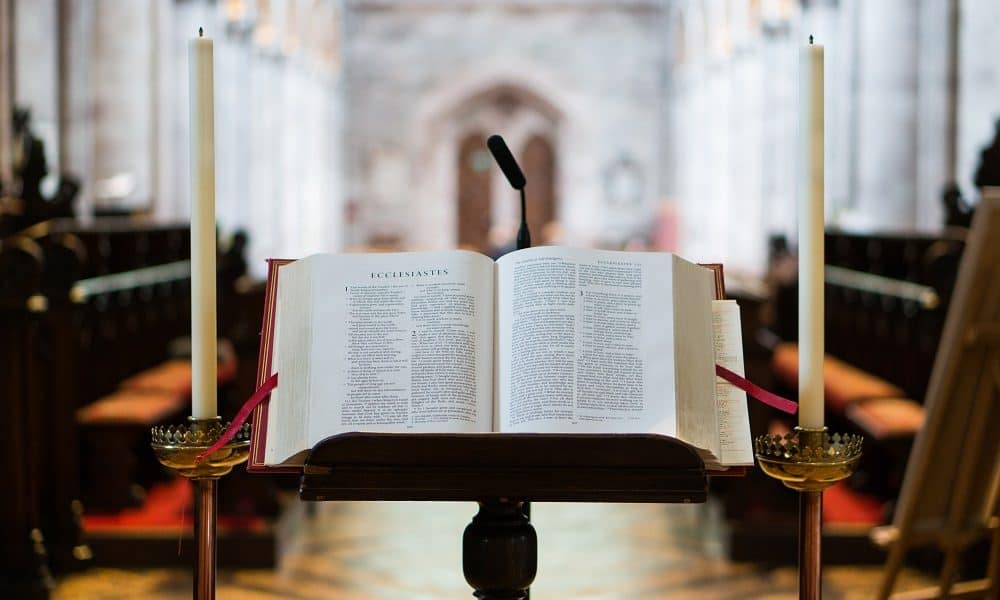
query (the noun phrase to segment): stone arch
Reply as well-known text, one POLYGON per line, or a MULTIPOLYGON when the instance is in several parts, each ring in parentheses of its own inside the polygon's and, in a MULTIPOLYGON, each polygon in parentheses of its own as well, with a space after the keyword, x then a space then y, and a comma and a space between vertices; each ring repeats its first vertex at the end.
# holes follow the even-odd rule
POLYGON ((558 200, 556 194, 556 176, 558 171, 557 158, 552 143, 546 135, 536 134, 528 139, 520 153, 522 166, 527 180, 530 184, 530 200, 526 206, 527 220, 534 245, 540 245, 546 242, 545 227, 551 223, 557 221, 558 216, 557 209, 558 200))
MULTIPOLYGON (((552 177, 553 199, 566 198, 579 184, 574 174, 592 171, 591 133, 581 107, 585 104, 573 91, 573 85, 558 81, 558 76, 544 72, 536 65, 506 63, 502 65, 483 66, 472 72, 457 75, 427 95, 417 108, 413 144, 415 214, 424 221, 422 226, 413 228, 408 242, 417 247, 447 247, 458 243, 458 156, 461 143, 474 131, 486 136, 500 132, 515 153, 523 150, 530 139, 540 136, 548 140, 553 154, 560 157, 558 168, 552 177)), ((491 223, 504 225, 516 222, 519 210, 518 197, 495 167, 491 171, 491 223)), ((564 216, 560 206, 554 206, 553 213, 564 216)), ((586 193, 573 200, 587 202, 586 193)))
POLYGON ((483 147, 482 141, 485 135, 480 131, 474 131, 467 134, 459 143, 457 157, 457 240, 459 247, 487 250, 489 246, 489 231, 491 220, 491 195, 490 158, 483 147))

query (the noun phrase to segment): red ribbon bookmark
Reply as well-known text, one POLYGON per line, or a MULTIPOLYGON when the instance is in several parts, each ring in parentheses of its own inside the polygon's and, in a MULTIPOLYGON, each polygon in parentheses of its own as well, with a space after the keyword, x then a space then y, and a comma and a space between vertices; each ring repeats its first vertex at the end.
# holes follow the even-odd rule
POLYGON ((268 378, 241 407, 228 428, 220 438, 207 450, 196 457, 196 462, 200 462, 221 448, 233 438, 247 420, 254 409, 276 388, 278 381, 278 374, 274 373, 268 378))
POLYGON ((797 414, 798 404, 787 399, 779 396, 760 387, 734 372, 720 365, 716 365, 716 374, 759 401, 781 411, 791 414, 797 414))

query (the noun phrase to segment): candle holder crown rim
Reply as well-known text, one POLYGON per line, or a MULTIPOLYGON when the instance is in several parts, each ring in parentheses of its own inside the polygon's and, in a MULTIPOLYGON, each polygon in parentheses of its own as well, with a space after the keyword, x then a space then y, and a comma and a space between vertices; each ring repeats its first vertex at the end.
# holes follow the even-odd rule
POLYGON ((204 419, 191 417, 188 424, 161 426, 151 428, 151 446, 161 464, 190 479, 213 479, 228 474, 235 465, 245 462, 249 454, 251 426, 247 423, 240 427, 233 439, 199 462, 198 457, 209 448, 221 437, 228 427, 229 423, 223 423, 219 417, 204 419))
POLYGON ((757 455, 800 463, 815 462, 824 463, 851 460, 861 455, 863 440, 862 436, 854 434, 827 433, 826 428, 812 429, 796 427, 794 431, 786 434, 767 434, 759 436, 755 439, 755 449, 757 455))
MULTIPOLYGON (((229 426, 228 422, 224 424, 219 417, 208 419, 197 419, 189 416, 190 425, 181 424, 164 426, 156 426, 151 428, 151 441, 153 446, 186 447, 190 448, 201 447, 208 448, 224 433, 229 426)), ((249 442, 250 436, 250 424, 244 424, 233 438, 232 443, 249 442)))
POLYGON ((863 440, 862 436, 854 434, 829 434, 825 428, 810 428, 796 427, 794 431, 785 435, 769 434, 758 436, 755 440, 755 454, 761 468, 768 476, 780 480, 785 486, 798 491, 818 492, 852 475, 861 456, 863 440))

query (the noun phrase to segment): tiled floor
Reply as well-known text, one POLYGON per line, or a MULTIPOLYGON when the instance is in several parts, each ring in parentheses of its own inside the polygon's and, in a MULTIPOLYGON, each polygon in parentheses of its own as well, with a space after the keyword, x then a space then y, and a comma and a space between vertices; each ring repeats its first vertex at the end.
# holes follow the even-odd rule
MULTIPOLYGON (((532 599, 690 599, 795 598, 796 576, 794 568, 767 570, 724 560, 719 521, 712 506, 653 505, 534 504, 533 521, 539 537, 539 573, 532 591, 532 599)), ((219 600, 329 599, 333 600, 472 599, 461 570, 461 533, 476 510, 472 504, 325 503, 295 532, 278 570, 242 570, 220 572, 218 592, 219 600)), ((190 598, 190 573, 176 570, 133 571, 96 569, 60 581, 55 600, 82 598, 100 600, 139 598, 146 600, 190 598)), ((825 597, 829 600, 871 598, 880 578, 878 567, 836 567, 825 570, 825 597)), ((905 572, 897 589, 908 589, 929 583, 913 572, 905 572)))

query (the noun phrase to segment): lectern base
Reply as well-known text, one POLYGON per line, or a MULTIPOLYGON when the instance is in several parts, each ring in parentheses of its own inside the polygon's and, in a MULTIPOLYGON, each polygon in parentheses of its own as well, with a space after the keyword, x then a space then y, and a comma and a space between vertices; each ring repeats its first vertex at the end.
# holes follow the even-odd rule
POLYGON ((475 590, 474 596, 481 600, 526 600, 528 589, 535 577, 537 569, 537 537, 534 529, 523 511, 521 502, 491 499, 479 503, 479 511, 465 531, 463 538, 463 569, 466 580, 475 590))
POLYGON ((346 433, 328 438, 314 447, 304 467, 298 494, 303 500, 428 501, 478 501, 480 509, 463 536, 463 574, 480 600, 526 600, 537 569, 537 536, 527 516, 527 502, 549 501, 572 502, 705 502, 707 491, 705 466, 692 448, 673 438, 654 435, 439 434, 400 434, 346 433))

